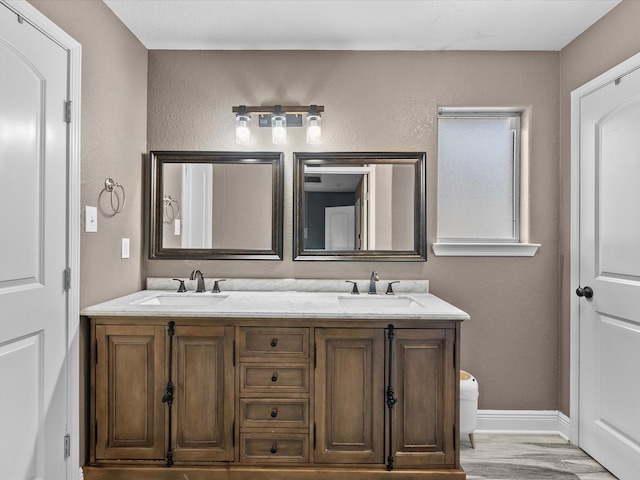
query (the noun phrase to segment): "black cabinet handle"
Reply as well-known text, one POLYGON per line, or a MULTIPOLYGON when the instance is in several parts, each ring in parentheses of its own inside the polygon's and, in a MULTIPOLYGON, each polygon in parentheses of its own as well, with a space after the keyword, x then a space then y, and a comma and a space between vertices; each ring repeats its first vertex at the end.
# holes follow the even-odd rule
POLYGON ((272 454, 276 454, 277 452, 277 445, 272 445, 272 447, 271 447, 270 451, 272 454))
POLYGON ((589 299, 593 297, 593 290, 591 287, 587 286, 583 288, 579 286, 576 290, 576 292, 577 296, 582 297, 589 299))
POLYGON ((274 348, 277 347, 278 341, 275 337, 274 340, 273 338, 270 344, 271 346, 272 347, 274 348))
POLYGON ((278 374, 276 373, 274 373, 271 378, 272 383, 273 382, 277 382, 278 378, 278 374))
POLYGON ((278 412, 277 408, 273 408, 272 413, 271 411, 271 416, 272 418, 276 418, 278 414, 278 412))

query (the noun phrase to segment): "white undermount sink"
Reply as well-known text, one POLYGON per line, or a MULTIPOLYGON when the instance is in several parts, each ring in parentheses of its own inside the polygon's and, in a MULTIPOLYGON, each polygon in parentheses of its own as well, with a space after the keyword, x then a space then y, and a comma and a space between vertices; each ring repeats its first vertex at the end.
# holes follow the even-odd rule
POLYGON ((137 303, 137 305, 152 306, 156 305, 160 306, 214 306, 228 298, 228 295, 222 295, 203 292, 204 293, 182 294, 163 294, 157 295, 143 301, 137 303))
POLYGON ((360 294, 362 295, 339 296, 338 299, 339 304, 343 307, 350 308, 362 308, 385 309, 404 309, 409 308, 413 305, 420 306, 417 302, 410 297, 406 296, 384 295, 376 295, 360 294))

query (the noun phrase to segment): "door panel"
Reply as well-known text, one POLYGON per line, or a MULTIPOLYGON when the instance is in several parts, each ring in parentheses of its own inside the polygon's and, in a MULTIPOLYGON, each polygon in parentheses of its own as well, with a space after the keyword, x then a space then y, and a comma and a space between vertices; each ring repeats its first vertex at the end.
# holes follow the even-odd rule
POLYGON ((399 420, 393 422, 394 428, 396 465, 400 467, 419 466, 453 466, 455 462, 453 431, 445 426, 455 425, 455 406, 457 399, 451 398, 451 393, 455 391, 454 385, 455 371, 453 365, 453 354, 454 332, 450 330, 434 329, 412 330, 396 329, 394 345, 394 381, 397 401, 393 410, 394 418, 399 420))
POLYGON ((233 393, 234 377, 232 351, 232 344, 234 336, 232 327, 177 326, 174 341, 175 375, 176 389, 172 412, 174 416, 172 425, 175 444, 173 457, 175 461, 232 461, 234 452, 232 442, 234 410, 233 393))
POLYGON ((0 249, 3 267, 0 271, 0 289, 20 285, 41 284, 40 265, 43 257, 42 246, 43 230, 42 217, 43 193, 40 189, 40 180, 43 176, 44 157, 39 132, 45 131, 44 101, 45 79, 19 52, 7 44, 0 42, 0 63, 3 67, 3 83, 0 92, 0 103, 3 115, 11 119, 11 124, 3 120, 0 147, 0 178, 5 179, 11 175, 12 180, 4 183, 0 192, 0 204, 8 206, 3 213, 3 230, 13 234, 0 236, 0 249))
POLYGON ((165 331, 162 327, 146 326, 107 326, 97 325, 96 330, 97 349, 95 381, 96 429, 95 436, 96 440, 95 455, 97 461, 111 459, 149 459, 162 460, 166 452, 164 441, 164 405, 162 401, 164 390, 164 368, 163 364, 165 331))
POLYGON ((599 206, 597 236, 596 242, 599 250, 597 270, 600 276, 615 278, 625 277, 639 279, 640 275, 640 258, 637 241, 640 237, 640 215, 629 215, 629 208, 640 205, 640 189, 637 184, 640 177, 640 162, 637 157, 640 150, 640 137, 638 133, 640 114, 640 99, 634 99, 613 111, 602 119, 596 126, 596 140, 599 145, 599 153, 596 158, 597 168, 596 174, 600 184, 598 198, 599 206))
POLYGON ((325 207, 325 250, 353 250, 355 246, 355 206, 342 206, 338 207, 325 207))
POLYGON ((316 397, 317 443, 315 459, 318 463, 383 463, 384 383, 384 331, 380 329, 316 329, 317 357, 316 380, 316 397))
POLYGON ((0 462, 3 478, 66 478, 67 472, 62 446, 67 427, 67 293, 64 286, 64 272, 67 265, 67 125, 63 114, 68 93, 68 52, 12 11, 4 4, 0 4, 0 162, 0 203, 3 207, 0 241, 0 310, 2 317, 0 332, 0 386, 11 395, 0 395, 0 462))
POLYGON ((580 367, 579 416, 580 446, 619 478, 635 478, 640 468, 640 389, 637 380, 637 368, 640 362, 640 258, 637 253, 640 242, 640 218, 637 214, 640 197, 638 186, 640 171, 640 70, 636 70, 580 98, 580 285, 593 288, 593 297, 580 299, 580 367))
POLYGON ((0 402, 4 412, 11 412, 11 415, 7 415, 2 423, 4 432, 12 432, 11 435, 0 435, 0 452, 11 451, 14 444, 23 445, 12 458, 12 463, 7 466, 9 470, 9 478, 36 478, 39 466, 37 452, 42 449, 42 445, 36 443, 38 438, 38 430, 42 424, 43 414, 42 410, 43 398, 42 343, 42 332, 0 345, 0 370, 3 374, 3 385, 10 385, 11 395, 3 395, 0 402))

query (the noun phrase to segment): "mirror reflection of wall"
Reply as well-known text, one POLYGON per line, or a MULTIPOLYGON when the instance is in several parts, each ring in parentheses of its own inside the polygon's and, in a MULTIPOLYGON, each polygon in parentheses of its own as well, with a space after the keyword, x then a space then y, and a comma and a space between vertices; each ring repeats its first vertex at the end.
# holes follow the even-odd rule
POLYGON ((182 192, 182 164, 165 164, 163 174, 164 181, 163 188, 163 225, 163 236, 162 245, 166 248, 181 248, 181 217, 177 215, 177 211, 182 202, 181 196, 182 192), (169 196, 172 200, 166 200, 169 196))
POLYGON ((165 163, 163 167, 163 197, 169 196, 179 204, 180 216, 172 220, 170 216, 164 215, 165 221, 163 231, 162 248, 207 249, 267 249, 271 246, 272 236, 272 166, 268 164, 174 163, 165 163))

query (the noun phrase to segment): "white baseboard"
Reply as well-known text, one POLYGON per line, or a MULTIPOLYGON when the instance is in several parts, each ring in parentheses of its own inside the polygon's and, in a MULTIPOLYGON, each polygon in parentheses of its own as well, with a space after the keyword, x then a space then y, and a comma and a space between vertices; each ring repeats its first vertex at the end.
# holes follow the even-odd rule
POLYGON ((538 410, 479 410, 477 428, 474 432, 481 433, 548 434, 557 434, 570 441, 570 418, 558 411, 538 410))

